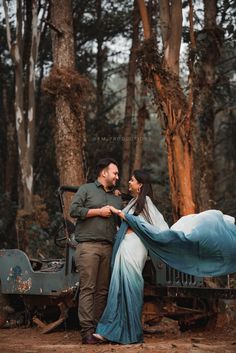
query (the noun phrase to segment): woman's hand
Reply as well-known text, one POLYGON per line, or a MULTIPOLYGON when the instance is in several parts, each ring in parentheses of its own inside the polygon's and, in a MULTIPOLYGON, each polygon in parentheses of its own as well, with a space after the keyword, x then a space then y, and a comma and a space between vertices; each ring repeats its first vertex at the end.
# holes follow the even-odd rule
POLYGON ((118 215, 119 216, 123 219, 125 219, 125 215, 121 210, 114 208, 116 207, 110 206, 110 211, 114 214, 118 215))
POLYGON ((111 211, 109 205, 105 206, 103 206, 103 207, 99 209, 99 214, 101 217, 108 218, 111 216, 111 211))
POLYGON ((121 211, 112 206, 108 206, 110 207, 110 211, 115 214, 118 214, 119 211, 121 211))
POLYGON ((115 189, 114 191, 114 195, 117 196, 121 196, 121 191, 119 189, 115 189))

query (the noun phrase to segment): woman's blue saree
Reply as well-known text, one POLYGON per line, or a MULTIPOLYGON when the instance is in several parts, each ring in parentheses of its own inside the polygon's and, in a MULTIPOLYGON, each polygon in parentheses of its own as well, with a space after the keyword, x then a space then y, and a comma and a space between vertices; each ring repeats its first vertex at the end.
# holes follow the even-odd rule
POLYGON ((156 256, 160 258, 170 266, 188 274, 198 276, 219 276, 231 273, 236 272, 236 226, 223 215, 220 211, 210 210, 196 215, 192 215, 184 217, 169 229, 161 231, 156 227, 137 217, 126 213, 126 222, 123 222, 117 236, 113 252, 113 269, 108 298, 107 306, 99 323, 96 332, 111 341, 124 344, 141 342, 143 341, 141 320, 141 315, 143 300, 143 289, 142 270, 145 259, 145 249, 148 250, 152 257, 156 256), (130 242, 129 247, 132 254, 123 256, 123 250, 126 248, 125 241, 129 235, 125 235, 128 224, 134 231, 137 239, 137 235, 141 241, 140 244, 134 236, 134 243, 130 242), (142 250, 142 244, 146 247, 142 250))

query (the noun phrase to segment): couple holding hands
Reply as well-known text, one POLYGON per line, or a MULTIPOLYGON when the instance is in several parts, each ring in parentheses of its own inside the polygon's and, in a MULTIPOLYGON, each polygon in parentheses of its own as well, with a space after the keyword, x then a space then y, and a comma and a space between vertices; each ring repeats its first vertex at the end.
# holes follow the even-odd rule
POLYGON ((70 216, 77 218, 75 234, 78 243, 75 255, 75 263, 80 279, 80 286, 78 312, 81 330, 82 344, 93 344, 109 341, 124 344, 138 343, 143 342, 143 336, 141 319, 143 300, 143 290, 144 282, 142 274, 148 252, 153 256, 157 256, 174 268, 193 275, 204 276, 216 276, 236 271, 236 264, 234 257, 236 246, 236 228, 233 217, 223 215, 220 211, 212 210, 193 215, 183 217, 169 229, 162 215, 153 203, 152 187, 149 174, 144 170, 134 170, 129 183, 129 191, 133 199, 122 209, 122 201, 115 189, 119 174, 117 162, 111 158, 104 158, 97 163, 97 178, 95 182, 81 185, 71 203, 70 216))

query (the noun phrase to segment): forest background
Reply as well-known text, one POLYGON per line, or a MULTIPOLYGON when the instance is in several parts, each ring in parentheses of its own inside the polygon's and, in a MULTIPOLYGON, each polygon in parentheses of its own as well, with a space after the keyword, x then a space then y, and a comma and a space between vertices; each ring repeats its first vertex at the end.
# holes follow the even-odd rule
POLYGON ((219 209, 228 214, 236 217, 236 103, 236 1, 207 0, 203 1, 157 0, 114 1, 98 0, 3 0, 0 9, 0 166, 0 248, 20 247, 33 257, 55 256, 56 250, 53 244, 53 235, 60 224, 61 218, 56 192, 60 185, 77 185, 94 179, 94 169, 98 159, 107 156, 116 158, 120 166, 120 189, 126 193, 129 177, 134 169, 143 167, 151 172, 157 206, 170 224, 183 215, 213 208, 219 209))

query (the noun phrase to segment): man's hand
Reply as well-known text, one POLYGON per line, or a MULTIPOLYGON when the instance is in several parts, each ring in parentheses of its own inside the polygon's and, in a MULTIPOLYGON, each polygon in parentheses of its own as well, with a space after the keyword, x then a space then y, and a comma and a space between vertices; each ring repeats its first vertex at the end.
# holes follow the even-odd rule
POLYGON ((108 204, 107 206, 103 206, 103 207, 99 209, 99 215, 102 217, 107 218, 111 216, 111 212, 110 207, 108 204))

